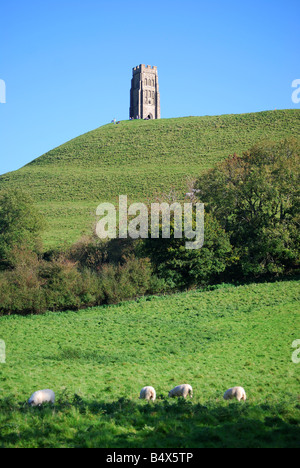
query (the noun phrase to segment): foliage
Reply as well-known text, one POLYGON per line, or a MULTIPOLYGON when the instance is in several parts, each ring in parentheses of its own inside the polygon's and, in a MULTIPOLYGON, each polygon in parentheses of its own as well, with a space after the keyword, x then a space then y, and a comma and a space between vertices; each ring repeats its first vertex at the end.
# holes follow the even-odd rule
MULTIPOLYGON (((231 247, 228 236, 217 221, 211 214, 206 214, 205 221, 204 246, 200 249, 188 250, 186 247, 187 238, 176 239, 174 235, 174 215, 171 219, 171 224, 170 239, 162 239, 162 225, 160 224, 160 239, 151 239, 151 229, 149 233, 149 238, 144 240, 141 248, 141 252, 148 256, 155 267, 155 273, 161 278, 163 278, 170 289, 184 289, 215 282, 225 270, 231 255, 231 247)), ((193 229, 196 229, 194 212, 193 229)), ((183 224, 183 233, 184 231, 184 222, 183 224)))
POLYGON ((206 209, 212 213, 230 236, 230 240, 235 249, 237 273, 244 276, 250 276, 282 274, 299 267, 299 223, 300 219, 299 200, 300 174, 299 170, 300 156, 300 141, 292 138, 277 143, 266 141, 258 143, 240 157, 235 154, 200 178, 196 184, 201 201, 206 204, 206 209))
POLYGON ((124 265, 118 265, 117 267, 111 264, 104 265, 100 274, 101 280, 101 284, 105 299, 105 302, 109 304, 116 304, 123 300, 134 299, 144 295, 148 292, 160 292, 158 290, 153 291, 152 272, 152 267, 148 259, 137 259, 133 257, 128 259, 124 265))
POLYGON ((132 257, 123 260, 123 264, 102 264, 95 272, 93 269, 81 266, 70 260, 62 254, 47 261, 38 258, 36 254, 28 250, 15 248, 13 252, 14 268, 0 273, 0 315, 21 314, 39 314, 48 311, 77 310, 83 307, 97 306, 103 304, 114 304, 124 300, 133 299, 151 293, 160 293, 164 288, 164 283, 159 281, 153 273, 149 260, 132 257))
POLYGON ((80 271, 77 269, 77 265, 61 256, 49 262, 42 262, 39 268, 39 276, 44 283, 44 287, 47 309, 55 311, 70 309, 78 309, 84 306, 93 306, 103 304, 103 294, 99 278, 92 272, 87 269, 80 271))
POLYGON ((43 289, 43 283, 38 273, 39 265, 39 261, 36 254, 24 248, 19 249, 15 247, 12 254, 13 262, 16 262, 13 269, 0 273, 0 315, 16 313, 40 313, 46 311, 46 301, 45 292, 43 289))
POLYGON ((78 263, 81 267, 85 267, 97 272, 99 272, 105 264, 121 265, 125 263, 127 258, 135 256, 138 249, 139 242, 130 238, 126 239, 119 239, 119 238, 108 240, 99 239, 95 234, 91 235, 84 235, 75 243, 71 247, 67 248, 65 254, 70 260, 78 263))
POLYGON ((25 193, 21 191, 17 191, 10 189, 0 193, 0 267, 6 266, 11 263, 11 254, 14 247, 20 247, 25 246, 36 252, 41 251, 41 243, 40 236, 44 226, 44 222, 42 217, 35 207, 30 197, 25 193))

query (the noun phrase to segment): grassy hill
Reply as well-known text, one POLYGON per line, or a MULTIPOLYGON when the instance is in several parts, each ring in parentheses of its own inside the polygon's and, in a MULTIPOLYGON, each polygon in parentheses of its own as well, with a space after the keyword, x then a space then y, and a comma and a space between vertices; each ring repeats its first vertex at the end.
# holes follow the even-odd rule
POLYGON ((13 316, 0 318, 0 336, 7 344, 6 364, 0 364, 0 447, 161 447, 165 448, 216 447, 300 447, 299 365, 292 363, 292 344, 299 336, 299 280, 267 284, 255 284, 237 287, 224 285, 210 291, 195 291, 161 298, 149 297, 115 306, 97 308, 65 313, 51 313, 41 316, 13 316), (42 388, 53 388, 57 395, 56 408, 29 408, 24 404, 33 391, 42 388), (176 385, 189 382, 194 388, 194 399, 187 401, 168 400, 168 391, 176 385), (246 403, 224 402, 222 397, 225 390, 235 385, 245 386, 248 398, 246 403), (148 404, 138 399, 140 390, 145 385, 152 385, 157 389, 158 401, 148 404))
POLYGON ((282 110, 249 114, 182 118, 151 121, 124 121, 117 125, 109 124, 74 139, 40 157, 16 172, 9 173, 0 177, 0 190, 6 187, 19 187, 29 191, 41 212, 46 216, 47 226, 44 235, 44 240, 47 247, 76 240, 84 229, 88 229, 93 224, 95 211, 98 204, 104 201, 117 202, 120 194, 127 194, 130 201, 138 201, 153 200, 155 194, 168 193, 173 187, 183 196, 187 189, 186 182, 189 177, 197 176, 234 152, 241 153, 261 138, 270 138, 278 140, 290 135, 300 135, 300 110, 282 110))

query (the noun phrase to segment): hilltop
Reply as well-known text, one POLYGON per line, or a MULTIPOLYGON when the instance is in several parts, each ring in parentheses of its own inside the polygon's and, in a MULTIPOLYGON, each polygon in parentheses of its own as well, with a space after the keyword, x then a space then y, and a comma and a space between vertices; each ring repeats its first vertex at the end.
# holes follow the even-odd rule
POLYGON ((17 171, 0 176, 0 190, 7 188, 20 188, 29 191, 40 211, 46 216, 47 226, 44 236, 45 247, 55 246, 78 239, 83 230, 87 230, 92 226, 97 205, 104 201, 117 203, 119 194, 128 195, 129 202, 150 200, 158 194, 167 193, 173 188, 183 196, 187 189, 187 179, 197 176, 234 152, 240 154, 257 141, 264 138, 270 138, 276 141, 291 135, 300 136, 300 110, 281 110, 248 114, 181 118, 146 121, 124 121, 117 125, 109 124, 80 136, 48 152, 17 171))

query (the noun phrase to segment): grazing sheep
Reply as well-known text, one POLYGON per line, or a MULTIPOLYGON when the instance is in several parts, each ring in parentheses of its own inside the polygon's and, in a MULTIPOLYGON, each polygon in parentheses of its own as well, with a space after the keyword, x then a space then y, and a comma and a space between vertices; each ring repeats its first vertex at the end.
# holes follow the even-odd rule
POLYGON ((156 397, 156 392, 154 388, 150 386, 143 387, 140 393, 140 399, 145 399, 149 401, 150 400, 155 401, 156 397))
POLYGON ((184 384, 176 387, 171 390, 168 395, 170 397, 179 397, 181 396, 185 398, 186 398, 189 394, 192 399, 193 395, 193 390, 190 384, 184 384))
POLYGON ((55 395, 53 391, 48 389, 44 390, 41 390, 34 393, 33 394, 28 401, 29 405, 34 406, 40 406, 45 403, 50 403, 54 404, 55 402, 55 395))
POLYGON ((241 387, 235 387, 226 391, 223 398, 226 400, 231 400, 235 398, 240 402, 242 400, 246 401, 246 394, 245 390, 241 387))

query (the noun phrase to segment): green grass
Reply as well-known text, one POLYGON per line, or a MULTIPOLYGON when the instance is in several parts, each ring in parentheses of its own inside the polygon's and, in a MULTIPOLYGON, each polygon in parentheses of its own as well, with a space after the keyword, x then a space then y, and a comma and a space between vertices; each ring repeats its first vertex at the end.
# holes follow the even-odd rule
POLYGON ((7 348, 7 363, 0 366, 0 447, 158 447, 169 448, 216 447, 300 447, 300 366, 292 362, 292 342, 299 338, 299 280, 266 284, 255 284, 237 287, 226 285, 207 291, 196 291, 158 298, 150 297, 114 306, 91 309, 74 312, 25 317, 15 316, 0 318, 0 339, 5 340, 7 348), (56 407, 29 408, 25 403, 34 390, 51 387, 58 396, 56 407), (190 383, 194 390, 194 400, 184 401, 167 399, 168 390, 181 383, 190 383), (235 385, 244 386, 248 395, 247 403, 226 402, 221 398, 226 389, 235 385), (138 399, 140 389, 145 385, 154 385, 158 395, 157 402, 149 404, 138 399))
POLYGON ((21 188, 29 191, 41 212, 45 215, 47 223, 44 235, 45 246, 50 247, 72 242, 78 239, 84 230, 89 230, 95 220, 96 207, 103 201, 117 203, 119 195, 128 195, 130 201, 153 201, 155 194, 168 193, 173 187, 183 197, 187 189, 186 179, 197 176, 234 152, 240 154, 261 138, 270 138, 277 141, 290 135, 300 136, 300 110, 282 110, 249 114, 181 118, 150 121, 125 121, 118 125, 109 124, 72 140, 42 156, 18 171, 6 174, 0 177, 0 190, 10 187, 21 188))

